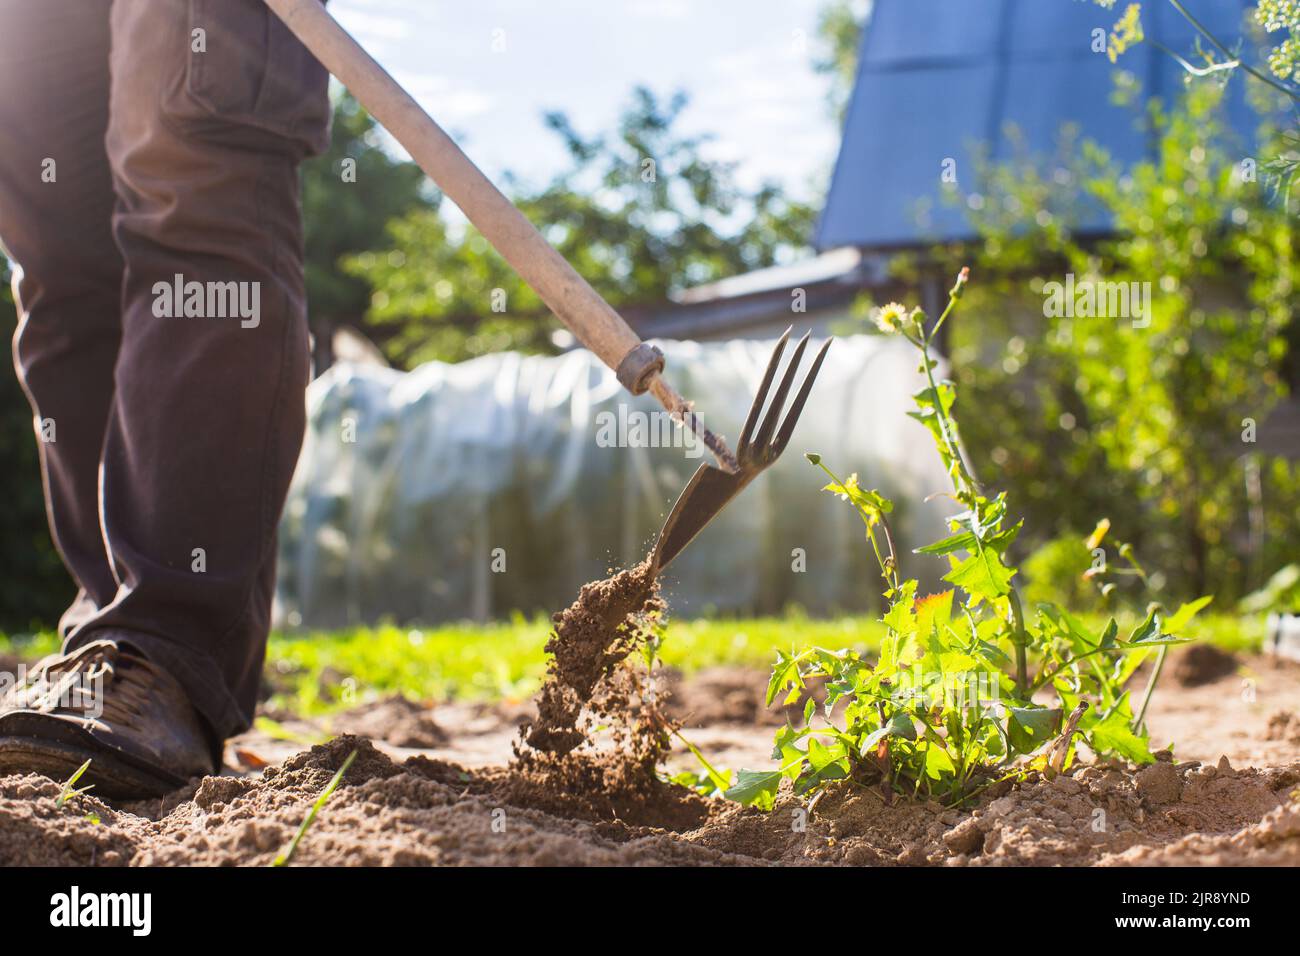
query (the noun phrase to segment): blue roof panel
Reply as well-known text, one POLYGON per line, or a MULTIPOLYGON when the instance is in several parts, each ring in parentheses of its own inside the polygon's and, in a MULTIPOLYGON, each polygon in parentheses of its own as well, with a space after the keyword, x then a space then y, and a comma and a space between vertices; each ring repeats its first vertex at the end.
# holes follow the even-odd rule
MULTIPOLYGON (((1126 163, 1149 155, 1153 145, 1137 126, 1135 112, 1111 103, 1114 68, 1105 55, 1091 51, 1092 30, 1111 28, 1122 6, 1107 11, 1090 3, 1041 0, 878 0, 863 38, 858 76, 847 113, 841 149, 815 240, 819 250, 848 245, 873 248, 919 245, 971 236, 965 214, 946 196, 940 173, 945 158, 956 158, 959 186, 965 187, 975 172, 977 149, 984 143, 994 161, 1014 159, 1007 125, 1017 127, 1030 154, 1055 153, 1063 124, 1070 123, 1126 163)), ((1142 7, 1148 41, 1126 53, 1121 65, 1139 78, 1146 95, 1169 98, 1178 92, 1185 76, 1176 62, 1150 42, 1153 38, 1174 51, 1194 50, 1193 28, 1170 6, 1148 3, 1142 7)), ((1238 37, 1249 0, 1191 0, 1188 8, 1215 33, 1230 41, 1238 37)), ((1234 78, 1228 107, 1234 126, 1247 142, 1254 122, 1244 100, 1242 78, 1234 78)), ((1100 219, 1084 227, 1105 228, 1100 219)))

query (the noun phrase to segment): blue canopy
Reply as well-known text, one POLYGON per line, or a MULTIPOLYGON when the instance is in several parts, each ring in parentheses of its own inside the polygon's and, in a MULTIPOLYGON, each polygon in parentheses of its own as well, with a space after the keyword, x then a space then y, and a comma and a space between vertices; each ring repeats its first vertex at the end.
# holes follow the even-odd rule
MULTIPOLYGON (((1109 10, 1081 0, 877 0, 862 37, 857 78, 847 113, 841 149, 814 242, 818 249, 852 246, 871 248, 907 247, 968 238, 973 234, 962 210, 945 198, 941 175, 943 161, 954 158, 959 188, 970 190, 976 166, 974 147, 984 143, 990 161, 1013 159, 1006 124, 1014 124, 1030 153, 1049 154, 1056 150, 1063 123, 1076 123, 1082 136, 1100 143, 1119 161, 1132 162, 1152 153, 1154 145, 1137 127, 1133 109, 1112 104, 1114 66, 1105 54, 1092 51, 1094 29, 1111 29, 1127 4, 1122 0, 1109 10)), ((1146 41, 1124 53, 1119 65, 1136 75, 1145 97, 1173 98, 1187 74, 1157 43, 1193 61, 1197 35, 1191 25, 1164 0, 1147 0, 1141 5, 1146 41)), ((1188 0, 1184 6, 1231 48, 1242 37, 1249 0, 1188 0)), ((1228 107, 1231 124, 1248 144, 1255 124, 1243 93, 1243 77, 1233 77, 1228 107)), ((1106 229, 1106 221, 1082 222, 1084 229, 1106 229)))

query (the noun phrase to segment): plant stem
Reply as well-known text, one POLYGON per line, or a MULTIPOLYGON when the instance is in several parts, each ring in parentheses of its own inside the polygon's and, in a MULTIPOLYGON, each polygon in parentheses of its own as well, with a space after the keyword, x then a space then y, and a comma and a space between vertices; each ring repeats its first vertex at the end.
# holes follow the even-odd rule
POLYGON ((934 327, 930 330, 928 334, 924 334, 924 341, 926 348, 930 344, 949 315, 953 310, 958 299, 950 294, 949 302, 941 314, 934 327))
MULTIPOLYGON (((918 344, 923 358, 923 366, 939 420, 942 439, 948 454, 955 464, 958 472, 949 476, 959 496, 966 495, 972 497, 977 489, 973 478, 967 468, 953 433, 955 429, 952 425, 935 380, 929 350, 930 337, 926 337, 918 344)), ((955 297, 950 299, 949 304, 935 327, 936 331, 951 310, 956 301, 955 297)))
POLYGON ((731 785, 729 781, 712 766, 697 747, 681 734, 680 730, 673 728, 672 733, 681 741, 704 768, 715 788, 721 792, 727 790, 731 785))
POLYGON ((1075 656, 1063 661, 1056 667, 1049 672, 1045 671, 1033 682, 1030 693, 1035 692, 1060 673, 1066 668, 1077 662, 1103 652, 1106 648, 1100 647, 1086 653, 1075 656))
MULTIPOLYGON (((1233 53, 1189 12, 1179 0, 1169 0, 1170 4, 1188 21, 1190 25, 1224 55, 1232 59, 1237 59, 1233 53)), ((1240 60, 1241 67, 1254 77, 1288 96, 1295 101, 1300 102, 1300 93, 1247 63, 1240 60)))
POLYGON ((1017 691, 1023 701, 1028 698, 1028 689, 1027 637, 1024 625, 1022 606, 1017 592, 1013 587, 1007 595, 1013 616, 1015 632, 1014 642, 1016 653, 1016 681, 1017 691))
MULTIPOLYGON (((864 514, 862 509, 857 507, 856 502, 850 501, 863 517, 867 528, 867 535, 882 571, 882 575, 892 588, 896 589, 900 586, 897 557, 891 532, 883 511, 874 511, 870 514, 864 514), (880 523, 883 529, 889 554, 888 564, 882 555, 875 535, 872 521, 867 519, 874 519, 880 523)), ((817 464, 832 480, 836 484, 843 488, 845 484, 829 467, 819 460, 817 464)))
POLYGON ((1144 724, 1145 715, 1164 664, 1169 645, 1165 644, 1160 646, 1150 679, 1145 690, 1140 708, 1134 719, 1132 729, 1136 732, 1140 732, 1144 724))

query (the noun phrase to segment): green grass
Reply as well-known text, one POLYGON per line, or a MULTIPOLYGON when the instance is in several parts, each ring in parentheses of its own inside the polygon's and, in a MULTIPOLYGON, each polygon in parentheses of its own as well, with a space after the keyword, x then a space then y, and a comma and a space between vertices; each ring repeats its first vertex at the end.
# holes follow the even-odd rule
MULTIPOLYGON (((270 641, 265 675, 272 690, 270 705, 304 715, 317 714, 377 696, 400 693, 419 699, 524 700, 537 690, 545 669, 544 645, 550 624, 541 617, 486 625, 462 624, 419 629, 382 626, 327 633, 274 634, 270 641)), ((777 650, 813 644, 832 649, 852 646, 869 650, 878 644, 883 626, 866 615, 814 620, 796 614, 779 617, 727 620, 674 620, 668 625, 661 656, 666 663, 687 672, 722 664, 768 666, 777 650)), ((1246 618, 1213 614, 1198 618, 1194 636, 1232 651, 1252 651, 1261 646, 1264 630, 1263 616, 1246 618)), ((57 642, 51 634, 10 638, 0 635, 0 651, 30 660, 57 649, 57 642)), ((1099 629, 1105 620, 1090 615, 1084 618, 1099 629)), ((1131 628, 1138 621, 1125 617, 1120 626, 1131 628)))
MULTIPOLYGON (((463 624, 434 628, 413 629, 385 626, 342 632, 272 636, 268 656, 268 677, 275 691, 272 703, 300 713, 317 713, 356 698, 396 692, 429 699, 524 700, 538 689, 545 670, 544 646, 550 625, 544 618, 486 625, 463 624)), ((688 672, 724 663, 767 666, 778 647, 788 650, 795 644, 810 642, 833 648, 850 646, 873 647, 879 640, 881 625, 863 616, 826 620, 785 617, 719 621, 685 621, 669 623, 661 656, 666 663, 688 672)))

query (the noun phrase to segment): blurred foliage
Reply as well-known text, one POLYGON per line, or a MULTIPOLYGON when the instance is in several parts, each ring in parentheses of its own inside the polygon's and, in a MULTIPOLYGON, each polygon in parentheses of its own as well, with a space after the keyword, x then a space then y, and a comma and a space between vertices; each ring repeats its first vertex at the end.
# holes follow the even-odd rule
POLYGON ((937 255, 975 266, 971 309, 982 321, 955 325, 949 351, 967 402, 1002 413, 970 417, 965 433, 978 469, 992 472, 1026 506, 1028 527, 1082 538, 1102 515, 1155 566, 1170 571, 1169 581, 1154 581, 1182 597, 1211 591, 1231 601, 1252 587, 1251 567, 1275 568, 1293 558, 1300 531, 1300 468, 1290 461, 1260 455, 1264 553, 1251 556, 1244 456, 1257 446, 1245 442, 1250 421, 1262 436, 1270 410, 1294 382, 1298 327, 1293 313, 1300 273, 1292 220, 1260 184, 1243 175, 1221 111, 1223 89, 1217 81, 1196 81, 1173 109, 1150 103, 1144 117, 1159 145, 1155 157, 1124 170, 1097 146, 1065 138, 1056 157, 1029 157, 981 169, 979 191, 966 199, 981 240, 969 248, 938 250, 937 255), (1063 282, 1070 272, 1081 282, 1150 282, 1150 326, 1137 328, 1130 319, 1046 317, 1044 283, 1063 282), (1100 205, 1116 225, 1115 237, 1090 241, 1071 227, 1088 202, 1100 205))
MULTIPOLYGON (((585 138, 562 112, 548 113, 545 124, 564 144, 570 165, 542 189, 530 189, 511 175, 505 190, 567 260, 615 307, 661 302, 671 291, 775 264, 806 244, 815 217, 812 208, 787 200, 779 187, 766 183, 749 192, 735 183, 735 164, 707 157, 707 137, 683 135, 676 129, 688 98, 680 92, 661 102, 649 89, 637 88, 612 134, 585 138)), ((407 365, 433 359, 454 361, 503 349, 550 350, 556 326, 537 297, 472 226, 432 208, 421 208, 393 222, 388 228, 389 249, 359 253, 345 259, 346 272, 374 286, 368 319, 386 329, 385 349, 396 364, 407 365)))
POLYGON ((1031 606, 1046 602, 1069 602, 1068 607, 1100 612, 1102 600, 1097 589, 1084 576, 1091 563, 1091 556, 1081 537, 1073 534, 1065 534, 1049 540, 1036 549, 1020 563, 1020 571, 1025 579, 1024 598, 1026 605, 1031 606))
POLYGON ((1256 21, 1270 34, 1284 34, 1268 54, 1268 64, 1274 75, 1283 80, 1300 80, 1300 0, 1259 0, 1256 12, 1256 21))
MULTIPOLYGON (((0 474, 0 499, 6 503, 0 511, 0 578, 0 630, 22 631, 55 624, 75 593, 52 541, 46 517, 31 407, 11 368, 0 374, 0 461, 5 462, 0 474)), ((0 254, 0 325, 5 343, 12 339, 16 317, 10 286, 9 262, 0 254)))
MULTIPOLYGON (((1240 41, 1231 46, 1208 30, 1180 0, 1166 0, 1198 33, 1194 58, 1201 61, 1200 65, 1193 64, 1176 51, 1164 49, 1166 53, 1175 58, 1191 76, 1205 76, 1240 70, 1256 81, 1288 98, 1294 111, 1300 105, 1300 51, 1300 0, 1260 0, 1247 17, 1247 24, 1263 35, 1262 56, 1267 64, 1267 71, 1243 56, 1240 41)), ((1289 210, 1292 190, 1300 178, 1300 125, 1294 125, 1278 137, 1278 147, 1266 164, 1278 192, 1285 196, 1289 210)), ((1107 53, 1112 63, 1117 62, 1128 48, 1144 41, 1145 37, 1141 21, 1142 3, 1130 2, 1108 37, 1107 53)), ((1096 5, 1109 9, 1115 8, 1117 0, 1092 0, 1096 5)))
POLYGON ((1292 563, 1281 568, 1267 581, 1263 587, 1243 598, 1239 605, 1239 610, 1243 613, 1286 612, 1295 612, 1300 609, 1300 564, 1292 563))
POLYGON ((815 71, 831 79, 828 103, 832 115, 838 120, 843 120, 856 78, 858 54, 865 22, 869 18, 872 5, 871 0, 831 0, 818 11, 817 36, 820 50, 813 63, 815 71))
POLYGON ((362 326, 372 291, 365 279, 344 272, 339 263, 346 255, 384 248, 391 219, 412 211, 434 205, 423 174, 415 164, 391 155, 384 147, 383 132, 351 95, 341 88, 336 90, 330 148, 302 166, 302 200, 305 229, 305 270, 311 327, 317 335, 327 335, 338 325, 362 326))

